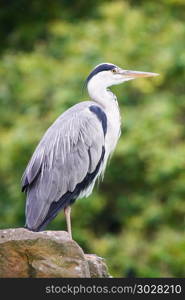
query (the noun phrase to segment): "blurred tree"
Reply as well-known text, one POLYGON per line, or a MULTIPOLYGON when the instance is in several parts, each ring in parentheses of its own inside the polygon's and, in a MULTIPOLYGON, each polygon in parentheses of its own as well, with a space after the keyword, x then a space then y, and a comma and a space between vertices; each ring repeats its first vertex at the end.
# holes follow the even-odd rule
MULTIPOLYGON (((185 29, 184 20, 185 4, 183 0, 145 1, 123 1, 119 0, 111 1, 39 1, 1 1, 0 20, 1 29, 0 91, 0 202, 0 228, 24 226, 24 196, 20 191, 20 177, 34 149, 44 132, 60 113, 78 101, 87 99, 82 90, 83 82, 92 67, 101 62, 108 61, 129 69, 157 72, 162 75, 154 80, 140 79, 112 89, 118 97, 123 119, 123 132, 115 154, 105 175, 104 182, 100 184, 91 197, 76 202, 72 217, 75 238, 87 252, 94 252, 107 258, 112 276, 129 276, 129 270, 134 270, 134 276, 174 276, 185 277, 185 241, 184 236, 185 216, 185 167, 184 163, 185 149, 185 100, 184 95, 185 65, 184 42, 185 29)), ((50 229, 63 229, 66 225, 60 214, 49 226, 50 229)))
MULTIPOLYGON (((6 47, 10 47, 15 48, 26 51, 33 51, 34 43, 39 40, 42 41, 48 39, 48 30, 47 25, 49 21, 60 19, 64 19, 70 22, 75 23, 79 19, 86 19, 92 17, 97 17, 97 9, 98 0, 88 0, 90 1, 82 0, 70 0, 72 1, 64 0, 34 0, 30 1, 22 0, 1 0, 0 19, 0 25, 1 29, 0 34, 0 38, 2 42, 0 48, 2 50, 6 47)), ((102 3, 106 0, 101 0, 102 3)))

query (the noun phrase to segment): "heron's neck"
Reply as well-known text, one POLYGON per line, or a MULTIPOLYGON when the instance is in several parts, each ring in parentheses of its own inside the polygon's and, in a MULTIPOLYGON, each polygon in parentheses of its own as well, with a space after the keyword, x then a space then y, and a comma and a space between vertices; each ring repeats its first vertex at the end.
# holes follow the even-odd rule
POLYGON ((115 100, 116 100, 116 96, 109 90, 108 91, 107 87, 97 84, 89 84, 88 87, 88 92, 91 99, 96 102, 102 106, 106 109, 110 108, 116 104, 117 104, 115 100))

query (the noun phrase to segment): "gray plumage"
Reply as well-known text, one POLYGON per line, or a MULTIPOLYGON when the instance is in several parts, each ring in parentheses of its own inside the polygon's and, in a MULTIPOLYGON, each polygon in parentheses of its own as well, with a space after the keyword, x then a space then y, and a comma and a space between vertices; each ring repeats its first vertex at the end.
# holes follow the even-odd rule
POLYGON ((37 147, 23 175, 22 182, 23 187, 27 185, 27 201, 26 205, 27 227, 35 230, 43 221, 46 216, 52 202, 56 202, 68 191, 73 192, 77 184, 83 180, 87 173, 92 173, 95 169, 101 157, 102 151, 105 141, 103 129, 95 114, 93 114, 88 108, 97 103, 89 101, 77 104, 62 114, 52 125, 46 132, 37 147))

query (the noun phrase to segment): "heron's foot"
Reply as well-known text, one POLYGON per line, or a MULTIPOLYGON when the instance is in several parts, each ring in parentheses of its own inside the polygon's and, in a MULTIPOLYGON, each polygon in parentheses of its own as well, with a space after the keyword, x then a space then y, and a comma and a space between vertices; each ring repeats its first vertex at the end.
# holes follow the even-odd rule
POLYGON ((72 241, 72 233, 68 231, 69 237, 72 241))

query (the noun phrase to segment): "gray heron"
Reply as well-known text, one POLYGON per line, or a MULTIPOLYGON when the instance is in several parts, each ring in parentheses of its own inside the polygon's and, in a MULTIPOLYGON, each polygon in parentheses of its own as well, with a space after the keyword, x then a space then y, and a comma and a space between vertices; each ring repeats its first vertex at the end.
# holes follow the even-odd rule
POLYGON ((26 194, 26 222, 25 227, 33 231, 40 231, 44 229, 49 222, 55 218, 59 211, 64 210, 69 235, 72 240, 70 211, 71 207, 77 198, 87 197, 91 194, 97 178, 104 173, 108 159, 114 150, 120 136, 121 121, 118 103, 115 95, 108 89, 110 86, 120 84, 126 81, 141 77, 150 77, 159 75, 155 73, 125 70, 111 63, 103 63, 96 66, 89 75, 86 80, 86 84, 90 100, 79 103, 73 106, 59 116, 46 132, 40 141, 31 158, 22 177, 22 189, 26 194))

